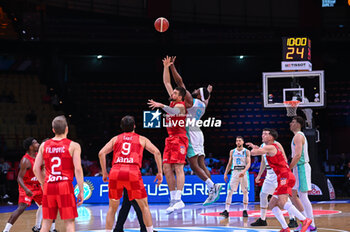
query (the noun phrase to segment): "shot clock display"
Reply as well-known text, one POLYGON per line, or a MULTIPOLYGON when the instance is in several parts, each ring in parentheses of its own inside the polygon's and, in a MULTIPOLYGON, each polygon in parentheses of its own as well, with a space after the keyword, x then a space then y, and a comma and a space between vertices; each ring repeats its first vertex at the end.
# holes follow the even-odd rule
POLYGON ((282 56, 282 61, 311 61, 311 41, 309 38, 305 37, 283 37, 282 40, 282 45, 283 49, 282 56))

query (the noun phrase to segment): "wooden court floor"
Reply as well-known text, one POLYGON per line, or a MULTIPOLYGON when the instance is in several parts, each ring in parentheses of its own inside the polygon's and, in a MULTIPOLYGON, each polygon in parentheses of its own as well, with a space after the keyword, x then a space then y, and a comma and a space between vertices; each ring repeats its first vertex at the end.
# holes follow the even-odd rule
MULTIPOLYGON (((200 204, 187 204, 184 209, 169 215, 165 213, 167 205, 161 204, 154 204, 150 205, 154 226, 159 231, 172 231, 167 227, 180 227, 178 231, 191 231, 191 228, 207 227, 218 228, 214 231, 236 231, 235 228, 240 231, 275 231, 280 228, 278 222, 268 213, 271 217, 267 219, 268 223, 268 227, 251 227, 250 223, 254 222, 259 216, 259 207, 257 203, 250 205, 248 210, 249 218, 241 218, 242 205, 237 203, 231 205, 230 214, 230 219, 225 219, 217 214, 224 210, 224 203, 216 203, 210 206, 204 207, 200 204)), ((336 231, 350 231, 350 203, 345 202, 327 202, 313 203, 313 208, 316 215, 315 220, 319 232, 336 231)), ((95 231, 104 229, 105 221, 108 205, 84 205, 78 209, 79 216, 76 220, 76 231, 95 231)), ((30 231, 35 222, 35 210, 27 210, 18 220, 13 227, 11 231, 30 231)), ((138 228, 138 223, 136 215, 132 208, 125 224, 125 228, 138 228)), ((11 213, 0 213, 0 225, 3 229, 11 213)), ((63 223, 59 218, 56 224, 56 228, 60 231, 64 231, 63 223)))

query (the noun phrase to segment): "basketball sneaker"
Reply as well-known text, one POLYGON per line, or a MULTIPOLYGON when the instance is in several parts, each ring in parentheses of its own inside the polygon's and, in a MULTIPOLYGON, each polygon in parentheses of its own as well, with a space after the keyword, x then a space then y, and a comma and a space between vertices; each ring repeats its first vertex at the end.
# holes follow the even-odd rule
POLYGON ((248 217, 248 215, 247 210, 243 210, 243 217, 248 217))
POLYGON ((170 214, 170 213, 174 212, 174 205, 176 201, 175 200, 171 200, 169 204, 169 206, 166 210, 166 213, 170 214))
POLYGON ((304 219, 306 220, 301 221, 301 223, 298 227, 298 228, 295 229, 294 232, 306 232, 311 224, 312 222, 312 220, 308 218, 304 219))
POLYGON ((279 231, 282 232, 290 232, 290 230, 288 226, 286 229, 283 229, 283 228, 279 231))
POLYGON ((183 201, 181 200, 176 200, 173 206, 174 210, 179 210, 185 207, 185 205, 183 201))
POLYGON ((266 220, 263 220, 260 218, 255 221, 256 222, 251 223, 251 226, 267 226, 267 224, 266 220))
POLYGON ((214 184, 214 187, 209 190, 209 195, 205 202, 204 201, 203 206, 207 206, 212 204, 217 201, 220 197, 220 193, 222 188, 222 185, 214 184))
POLYGON ((42 229, 35 226, 33 228, 32 226, 32 231, 35 232, 40 232, 40 229, 42 229))
POLYGON ((229 216, 229 212, 226 210, 224 210, 224 211, 220 213, 220 215, 226 218, 230 217, 229 216))
POLYGON ((309 231, 317 231, 317 227, 314 227, 310 225, 308 228, 309 231))
POLYGON ((288 224, 289 229, 290 228, 294 228, 298 227, 298 223, 297 223, 296 219, 290 219, 289 223, 288 224))

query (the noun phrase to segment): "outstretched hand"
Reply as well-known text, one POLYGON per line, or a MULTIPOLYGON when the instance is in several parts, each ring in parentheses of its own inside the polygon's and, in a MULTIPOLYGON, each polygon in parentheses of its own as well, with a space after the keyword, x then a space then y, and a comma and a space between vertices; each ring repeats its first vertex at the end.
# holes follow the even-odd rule
POLYGON ((164 67, 168 67, 173 64, 172 58, 168 56, 167 56, 162 60, 164 67))
POLYGON ((245 144, 250 148, 255 149, 259 149, 259 146, 252 144, 254 143, 248 142, 245 144))
POLYGON ((176 59, 176 56, 172 56, 171 59, 172 64, 174 64, 176 59))
POLYGON ((213 88, 212 85, 209 84, 207 87, 208 92, 211 93, 213 88))
POLYGON ((149 108, 153 109, 152 110, 156 108, 163 108, 164 105, 162 103, 156 102, 152 99, 149 99, 147 105, 148 103, 149 108))

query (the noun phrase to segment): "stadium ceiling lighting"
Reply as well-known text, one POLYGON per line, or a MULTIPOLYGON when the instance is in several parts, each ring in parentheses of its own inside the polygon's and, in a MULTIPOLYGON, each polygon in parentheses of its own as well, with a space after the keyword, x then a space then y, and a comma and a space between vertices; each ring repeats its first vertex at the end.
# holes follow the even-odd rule
POLYGON ((100 59, 104 56, 101 55, 97 55, 97 59, 100 59))
POLYGON ((245 57, 242 55, 238 57, 241 59, 243 59, 245 57))

